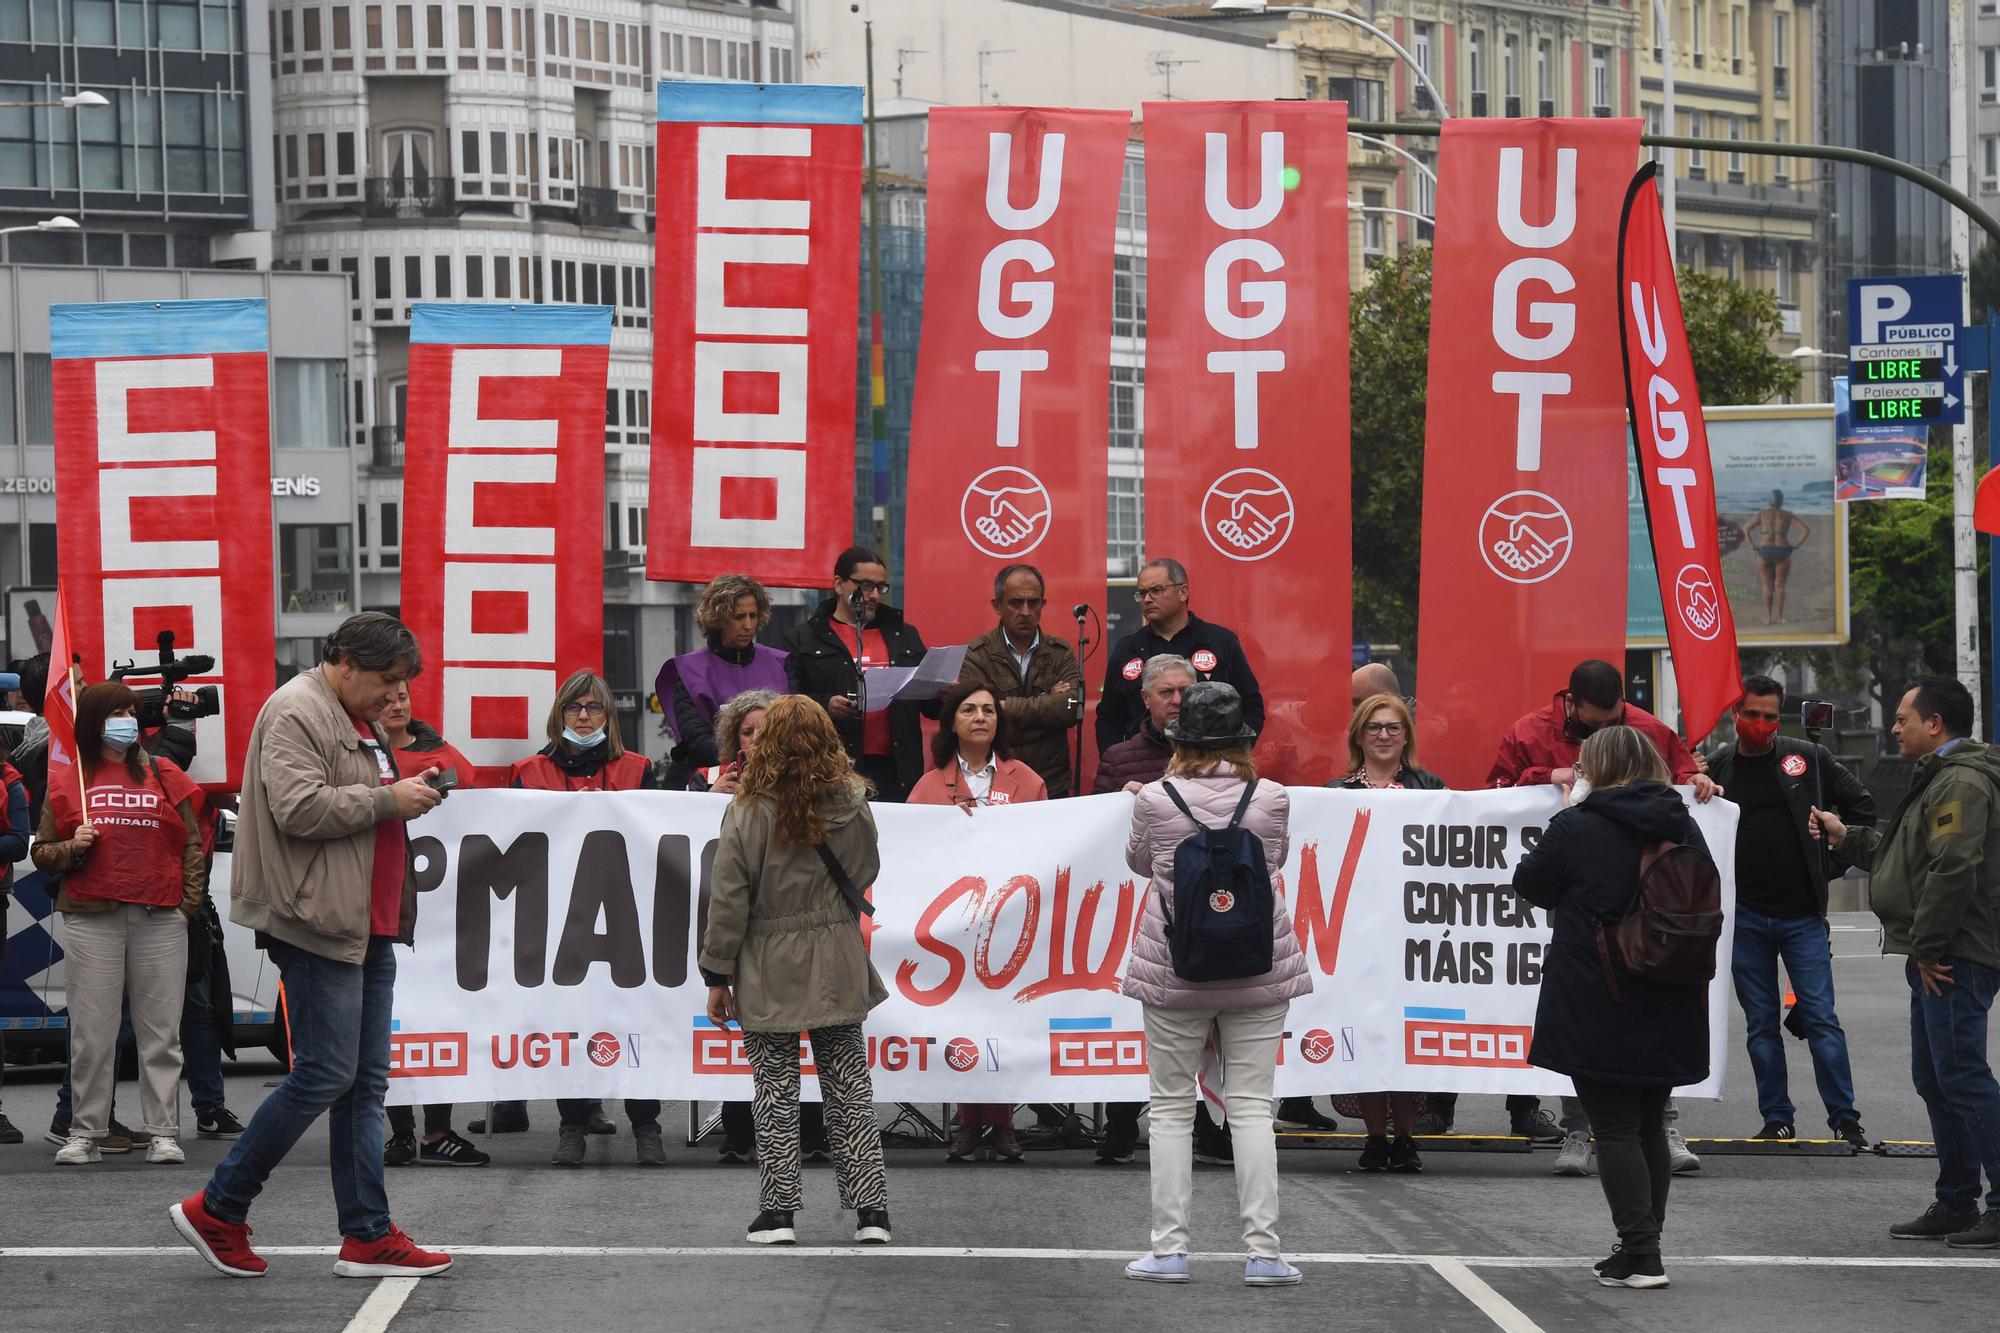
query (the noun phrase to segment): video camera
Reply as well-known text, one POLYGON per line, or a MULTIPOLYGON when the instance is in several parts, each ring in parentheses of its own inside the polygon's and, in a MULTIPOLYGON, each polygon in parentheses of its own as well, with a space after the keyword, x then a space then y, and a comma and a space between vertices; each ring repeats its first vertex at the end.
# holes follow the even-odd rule
POLYGON ((138 699, 137 718, 142 728, 157 728, 169 720, 187 721, 220 714, 219 690, 213 685, 200 686, 193 691, 196 697, 192 702, 169 699, 169 693, 188 678, 213 673, 215 663, 212 656, 175 656, 173 631, 161 631, 157 637, 158 661, 152 664, 114 662, 108 679, 129 682, 135 679, 160 678, 160 686, 134 689, 138 699))

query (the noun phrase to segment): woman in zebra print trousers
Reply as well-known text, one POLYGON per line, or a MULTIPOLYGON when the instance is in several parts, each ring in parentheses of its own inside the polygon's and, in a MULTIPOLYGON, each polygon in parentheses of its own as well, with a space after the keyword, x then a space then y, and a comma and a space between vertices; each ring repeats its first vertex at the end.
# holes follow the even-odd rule
POLYGON ((886 1244, 890 1239, 886 1179, 862 1022, 888 995, 868 956, 859 927, 860 914, 871 911, 859 888, 872 883, 881 865, 866 783, 856 775, 827 713, 808 697, 788 694, 772 703, 724 820, 714 861, 711 902, 699 963, 709 990, 708 1015, 719 1026, 740 1023, 755 1085, 754 1113, 760 1181, 760 1212, 746 1233, 753 1244, 795 1244, 795 1214, 801 1209, 798 1036, 808 1032, 823 1097, 842 1206, 857 1213, 856 1242, 886 1244))

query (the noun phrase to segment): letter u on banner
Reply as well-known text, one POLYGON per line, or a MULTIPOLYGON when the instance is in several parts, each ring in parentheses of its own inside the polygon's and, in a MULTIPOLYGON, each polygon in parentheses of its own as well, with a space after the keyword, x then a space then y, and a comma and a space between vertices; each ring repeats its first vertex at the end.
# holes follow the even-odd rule
POLYGON ((1346 106, 1337 102, 1169 103, 1145 105, 1147 199, 1161 204, 1149 219, 1146 534, 1148 551, 1180 557, 1208 605, 1225 607, 1269 699, 1295 701, 1274 713, 1258 751, 1262 771, 1280 782, 1321 783, 1346 769, 1347 694, 1327 672, 1346 656, 1351 616, 1347 155, 1346 106))
POLYGON ((559 682, 577 670, 601 671, 603 622, 601 531, 604 503, 603 434, 612 312, 609 307, 417 303, 410 340, 402 586, 404 619, 418 638, 427 666, 411 685, 413 715, 437 728, 474 765, 480 785, 500 785, 512 764, 546 745, 545 723, 559 682))
POLYGON ((215 791, 240 787, 244 751, 258 711, 275 683, 272 519, 268 409, 268 321, 263 299, 55 305, 50 309, 59 564, 63 574, 68 628, 86 683, 103 680, 114 662, 156 661, 161 632, 171 633, 175 654, 213 657, 214 667, 186 684, 219 686, 222 712, 199 720, 193 777, 215 791))
POLYGON ((846 87, 661 82, 658 92, 657 254, 648 579, 704 582, 725 569, 740 570, 774 586, 822 586, 852 531, 861 165, 861 89, 846 87))
POLYGON ((1626 628, 1625 409, 1616 312, 1607 296, 1616 286, 1618 207, 1638 154, 1638 120, 1447 120, 1437 170, 1442 181, 1434 243, 1419 615, 1418 685, 1420 757, 1454 787, 1481 784, 1503 733, 1520 715, 1549 701, 1579 660, 1598 657, 1622 665, 1626 628))
POLYGON ((986 595, 976 588, 1005 564, 1028 560, 1044 570, 1050 607, 1100 602, 1104 589, 1111 293, 1115 215, 1130 117, 1125 111, 982 108, 931 111, 925 297, 910 450, 906 547, 908 606, 936 642, 963 642, 993 628, 986 595))

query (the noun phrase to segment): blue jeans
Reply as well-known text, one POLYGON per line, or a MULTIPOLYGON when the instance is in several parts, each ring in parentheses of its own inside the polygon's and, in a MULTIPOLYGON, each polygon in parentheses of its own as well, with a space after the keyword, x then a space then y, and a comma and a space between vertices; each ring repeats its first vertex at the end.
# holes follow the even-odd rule
POLYGON ((1777 965, 1781 957, 1793 991, 1829 1128, 1859 1119, 1846 1039, 1835 1011, 1829 935, 1821 917, 1772 918, 1738 904, 1734 937, 1732 969, 1736 993, 1745 1014, 1747 1047, 1757 1089, 1760 1113, 1767 1122, 1792 1125, 1796 1109, 1788 1093, 1788 1076, 1777 965))
POLYGON ((341 1234, 367 1242, 387 1234, 390 1223, 384 1176, 383 1109, 389 1074, 391 1018, 396 967, 391 939, 372 939, 362 964, 343 963, 273 942, 269 955, 281 970, 290 1024, 292 1067, 287 1077, 264 1101, 205 1189, 207 1211, 225 1221, 242 1223, 270 1175, 322 1113, 329 1113, 329 1161, 341 1234))
POLYGON ((1983 1166, 1990 1187, 1985 1199, 1988 1210, 2000 1210, 2000 1088, 1987 1061, 1988 1015, 2000 986, 2000 971, 1963 958, 1947 956, 1939 961, 1952 965, 1951 983, 1939 997, 1925 993, 1914 960, 1906 964, 1906 978, 1911 990, 1912 1069, 1914 1085, 1929 1114, 1939 1162, 1936 1196, 1940 1203, 1958 1215, 1978 1213, 1980 1173, 1983 1166))
POLYGON ((221 1070, 222 1052, 221 1038, 210 1012, 210 983, 205 975, 189 982, 186 989, 181 1029, 184 1071, 194 1109, 199 1113, 212 1113, 225 1107, 226 1091, 221 1070))

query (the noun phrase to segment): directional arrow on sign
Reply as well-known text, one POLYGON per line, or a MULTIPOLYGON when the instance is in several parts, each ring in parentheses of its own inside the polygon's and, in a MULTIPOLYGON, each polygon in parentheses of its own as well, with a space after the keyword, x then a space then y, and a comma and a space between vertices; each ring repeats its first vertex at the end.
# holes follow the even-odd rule
POLYGON ((1955 395, 1947 393, 1944 400, 1947 408, 1956 407, 1960 401, 1955 395))
POLYGON ((1943 363, 1943 369, 1946 375, 1956 375, 1958 371, 1958 365, 1955 358, 1955 342, 1946 348, 1943 363))

